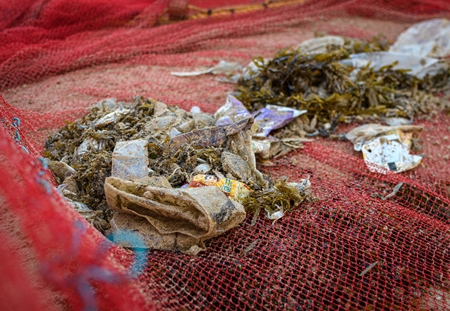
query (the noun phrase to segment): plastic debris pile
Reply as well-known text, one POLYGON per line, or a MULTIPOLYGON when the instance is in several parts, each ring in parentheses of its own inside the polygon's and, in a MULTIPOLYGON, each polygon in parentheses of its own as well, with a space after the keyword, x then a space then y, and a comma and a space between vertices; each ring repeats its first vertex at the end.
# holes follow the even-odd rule
MULTIPOLYGON (((259 216, 261 209, 266 210, 268 219, 276 220, 306 199, 313 199, 309 192, 310 184, 308 179, 293 182, 283 179, 273 180, 261 173, 256 166, 255 145, 259 143, 251 138, 261 134, 264 138, 273 129, 278 128, 292 120, 301 113, 289 108, 268 107, 259 113, 264 118, 252 117, 235 98, 229 96, 226 104, 214 115, 203 113, 197 108, 190 112, 174 107, 170 107, 159 101, 137 97, 132 105, 110 99, 100 102, 93 107, 90 113, 81 120, 67 125, 58 132, 47 139, 45 155, 50 159, 50 168, 58 179, 60 191, 70 204, 98 229, 103 232, 111 228, 113 232, 119 229, 136 230, 136 222, 150 249, 178 250, 194 255, 205 248, 203 241, 224 232, 237 225, 245 219, 245 209, 259 216)), ((264 150, 267 154, 270 148, 264 150)))

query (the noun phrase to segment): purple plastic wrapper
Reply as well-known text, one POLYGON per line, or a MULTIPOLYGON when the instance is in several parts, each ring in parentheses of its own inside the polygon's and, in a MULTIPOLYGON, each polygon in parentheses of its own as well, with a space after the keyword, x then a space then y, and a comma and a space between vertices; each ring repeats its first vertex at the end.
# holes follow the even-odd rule
POLYGON ((242 103, 233 96, 228 94, 225 105, 219 108, 216 112, 214 116, 217 120, 215 125, 220 126, 232 124, 249 117, 251 117, 251 115, 242 103))
POLYGON ((295 118, 307 112, 307 110, 298 110, 290 108, 273 105, 267 105, 266 107, 259 110, 252 115, 257 117, 255 117, 255 121, 263 131, 261 133, 257 133, 253 136, 263 137, 267 137, 272 130, 281 128, 286 125, 290 122, 295 118))

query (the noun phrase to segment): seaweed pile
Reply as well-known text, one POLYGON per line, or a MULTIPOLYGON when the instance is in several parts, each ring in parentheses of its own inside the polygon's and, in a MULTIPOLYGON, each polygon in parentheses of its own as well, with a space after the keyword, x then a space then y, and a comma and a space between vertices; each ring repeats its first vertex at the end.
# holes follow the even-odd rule
POLYGON ((358 70, 341 62, 352 54, 386 51, 390 45, 383 38, 377 37, 368 42, 346 39, 343 45, 328 44, 326 50, 318 53, 310 53, 303 47, 295 49, 284 49, 278 52, 273 59, 255 58, 238 81, 234 95, 244 104, 249 111, 255 111, 268 104, 274 104, 308 111, 301 119, 307 133, 326 137, 335 132, 338 123, 386 117, 401 117, 410 119, 422 115, 433 116, 441 109, 448 109, 448 102, 435 95, 450 86, 450 69, 446 69, 433 76, 427 75, 420 79, 410 74, 405 70, 395 69, 396 62, 375 70, 368 65, 358 70))
POLYGON ((88 114, 80 120, 68 124, 46 140, 44 156, 50 159, 50 168, 61 187, 61 192, 76 209, 102 211, 102 215, 94 214, 103 220, 92 222, 101 231, 107 230, 107 223, 114 213, 108 207, 105 198, 104 182, 107 177, 111 176, 112 156, 116 143, 142 139, 147 140, 149 170, 148 175, 152 177, 163 176, 173 188, 179 188, 191 182, 195 175, 209 173, 221 178, 226 177, 246 184, 251 190, 250 194, 242 203, 247 211, 257 214, 264 208, 270 216, 277 212, 284 213, 299 205, 303 200, 312 198, 308 190, 310 184, 308 180, 295 184, 283 179, 274 181, 257 170, 255 156, 250 144, 253 116, 227 126, 215 126, 214 116, 199 111, 191 113, 176 107, 171 107, 155 100, 136 96, 133 103, 117 102, 113 99, 102 101, 95 105, 88 114))

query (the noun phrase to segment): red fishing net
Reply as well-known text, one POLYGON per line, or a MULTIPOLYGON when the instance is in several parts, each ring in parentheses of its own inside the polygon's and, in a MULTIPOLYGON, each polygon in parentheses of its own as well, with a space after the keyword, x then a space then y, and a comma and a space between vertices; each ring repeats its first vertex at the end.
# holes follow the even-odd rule
MULTIPOLYGON (((189 110, 194 105, 207 112, 213 112, 224 103, 226 94, 233 90, 233 85, 219 82, 210 75, 185 78, 171 76, 171 71, 188 71, 224 60, 248 64, 252 56, 272 57, 279 48, 294 46, 318 32, 367 39, 380 34, 392 40, 413 23, 436 17, 450 17, 450 2, 441 0, 391 1, 387 0, 367 1, 223 1, 99 0, 92 1, 28 0, 19 4, 6 1, 0 3, 0 125, 0 263, 0 309, 5 310, 194 310, 235 310, 252 309, 283 310, 450 310, 450 304, 450 144, 450 117, 444 113, 419 121, 425 128, 422 135, 424 159, 419 167, 406 173, 385 175, 369 172, 360 154, 354 151, 351 143, 318 139, 303 148, 274 161, 275 165, 264 169, 265 173, 277 177, 286 176, 293 181, 309 176, 317 201, 306 203, 274 223, 261 216, 253 227, 250 215, 238 228, 207 242, 208 250, 195 258, 175 252, 151 251, 138 278, 130 275, 131 265, 136 264, 134 253, 115 246, 89 225, 54 191, 51 177, 40 158, 45 138, 70 121, 87 114, 89 106, 101 99, 112 97, 128 101, 135 95, 148 96, 189 110), (383 200, 401 181, 403 185, 395 196, 383 200)), ((340 127, 341 132, 352 127, 340 127)))

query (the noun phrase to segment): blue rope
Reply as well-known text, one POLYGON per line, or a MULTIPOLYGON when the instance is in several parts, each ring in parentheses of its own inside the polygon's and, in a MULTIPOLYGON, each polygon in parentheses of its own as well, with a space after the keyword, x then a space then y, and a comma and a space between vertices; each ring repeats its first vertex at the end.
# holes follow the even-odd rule
MULTIPOLYGON (((134 262, 130 268, 129 273, 125 276, 95 264, 89 265, 68 278, 64 278, 62 285, 73 285, 83 301, 83 311, 98 311, 95 295, 95 292, 91 285, 91 281, 97 281, 112 284, 119 284, 129 278, 135 278, 143 271, 146 265, 147 253, 143 239, 137 233, 122 230, 114 233, 114 240, 123 243, 129 243, 130 247, 137 248, 136 255, 134 262)), ((42 266, 42 273, 48 277, 53 277, 55 281, 61 279, 61 276, 52 274, 51 265, 61 264, 62 265, 74 258, 79 254, 82 241, 82 236, 85 232, 87 228, 85 224, 80 220, 76 220, 73 225, 75 229, 71 242, 69 250, 64 257, 59 258, 50 264, 46 264, 42 266)), ((105 241, 98 246, 96 258, 103 258, 112 245, 109 241, 105 241)))

